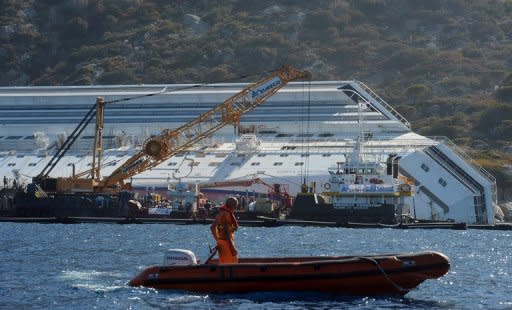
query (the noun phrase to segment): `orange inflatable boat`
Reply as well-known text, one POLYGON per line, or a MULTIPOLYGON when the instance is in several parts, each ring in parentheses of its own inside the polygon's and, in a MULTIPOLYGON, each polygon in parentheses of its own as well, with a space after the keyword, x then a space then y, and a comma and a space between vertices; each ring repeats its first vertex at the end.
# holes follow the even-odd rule
POLYGON ((171 249, 166 254, 163 266, 155 266, 147 268, 129 282, 129 286, 141 286, 162 289, 183 290, 214 293, 242 293, 260 291, 312 291, 334 293, 348 295, 404 295, 426 280, 438 278, 446 274, 450 267, 449 259, 443 254, 431 251, 419 253, 361 256, 323 257, 252 258, 241 258, 238 264, 229 264, 219 265, 216 260, 203 264, 198 264, 192 251, 171 249))

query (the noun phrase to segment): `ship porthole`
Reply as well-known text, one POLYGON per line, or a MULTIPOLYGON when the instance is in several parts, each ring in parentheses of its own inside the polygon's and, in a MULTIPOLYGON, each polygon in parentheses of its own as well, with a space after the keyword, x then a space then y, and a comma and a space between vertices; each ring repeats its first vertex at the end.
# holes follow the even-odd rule
POLYGON ((325 183, 324 185, 324 189, 329 190, 331 188, 331 184, 329 183, 325 183))

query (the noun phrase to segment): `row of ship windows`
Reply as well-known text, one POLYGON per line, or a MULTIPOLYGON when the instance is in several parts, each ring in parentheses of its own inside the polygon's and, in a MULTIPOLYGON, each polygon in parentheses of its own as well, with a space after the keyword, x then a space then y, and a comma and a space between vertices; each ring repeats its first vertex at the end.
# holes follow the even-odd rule
MULTIPOLYGON (((189 162, 188 166, 197 166, 201 163, 195 161, 190 163, 189 162)), ((211 162, 210 161, 209 166, 216 166, 220 165, 220 162, 211 162)), ((106 164, 108 166, 115 166, 117 163, 117 161, 113 161, 106 164)), ((275 166, 279 166, 283 165, 283 162, 274 162, 273 165, 275 166)), ((304 162, 297 162, 293 165, 297 166, 301 166, 304 165, 304 162)), ((171 162, 167 164, 169 165, 167 166, 175 166, 179 163, 175 162, 171 162)), ((262 163, 258 162, 254 162, 250 164, 252 165, 250 166, 258 166, 262 163)), ((12 167, 16 166, 16 163, 8 163, 7 167, 12 167)), ((37 163, 29 163, 28 166, 33 167, 37 165, 37 163)), ((240 163, 234 162, 233 161, 230 165, 234 166, 236 165, 240 165, 240 163)), ((75 164, 73 163, 68 163, 67 167, 68 166, 72 166, 75 164)), ((93 163, 89 163, 86 165, 91 166, 92 164, 93 163)))
MULTIPOLYGON (((280 133, 275 135, 275 137, 279 138, 286 137, 294 137, 292 136, 301 137, 312 137, 315 135, 310 133, 300 134, 296 134, 298 135, 284 133, 280 133)), ((29 140, 35 140, 34 136, 0 136, 0 139, 11 140, 22 140, 20 139, 29 140)), ((330 133, 321 133, 316 136, 321 137, 331 137, 335 135, 331 133, 330 133)), ((270 131, 266 132, 261 130, 260 134, 273 134, 277 133, 274 131, 270 131)), ((95 137, 91 135, 89 135, 81 137, 81 139, 94 139, 95 137)), ((117 137, 112 135, 107 135, 109 136, 103 136, 103 139, 114 139, 117 137)))
MULTIPOLYGON (((294 166, 300 166, 304 165, 304 162, 295 162, 294 166)), ((273 165, 275 166, 279 166, 283 165, 283 162, 274 162, 273 165)), ((259 166, 260 164, 260 162, 255 162, 251 163, 251 166, 259 166)))
POLYGON ((2 136, 0 136, 0 139, 3 139, 5 137, 5 141, 6 140, 18 140, 24 138, 26 140, 34 139, 34 136, 6 136, 8 137, 2 136))
MULTIPOLYGON (((167 99, 166 101, 146 102, 142 104, 136 103, 123 103, 109 106, 107 110, 119 111, 130 110, 177 110, 175 109, 197 111, 202 109, 207 110, 211 109, 221 102, 216 101, 204 102, 199 103, 195 101, 186 101, 170 103, 167 99)), ((69 107, 68 99, 59 100, 51 98, 53 104, 45 104, 40 102, 36 104, 27 102, 23 105, 16 102, 11 102, 3 101, 0 108, 7 110, 18 109, 31 110, 35 109, 43 111, 49 110, 56 111, 79 111, 86 113, 92 105, 78 102, 69 107)), ((342 104, 348 107, 353 107, 357 110, 357 106, 349 101, 344 102, 321 100, 311 101, 311 105, 322 108, 328 106, 338 107, 342 104)), ((268 104, 260 108, 272 109, 293 107, 297 107, 298 102, 294 100, 282 101, 274 101, 270 99, 268 104)), ((123 97, 109 96, 110 100, 121 99, 123 97)))
MULTIPOLYGON (((193 119, 202 112, 199 111, 187 111, 185 110, 171 111, 166 110, 162 111, 153 111, 149 112, 144 110, 140 111, 134 110, 129 110, 125 111, 106 111, 104 116, 108 123, 116 120, 133 118, 133 115, 138 115, 142 118, 150 118, 176 120, 193 119)), ((41 111, 42 112, 31 112, 20 110, 14 110, 7 111, 0 108, 0 115, 3 120, 26 120, 39 117, 56 119, 64 121, 68 120, 77 121, 83 117, 79 112, 41 111)), ((276 117, 279 115, 296 118, 322 118, 334 116, 335 108, 326 107, 322 109, 316 108, 308 113, 300 110, 290 111, 290 109, 272 109, 251 111, 241 118, 243 119, 252 119, 270 114, 276 117)), ((337 114, 354 119, 358 110, 354 109, 352 111, 343 110, 337 114)), ((380 115, 370 112, 366 112, 362 111, 366 117, 379 117, 380 115)), ((204 113, 209 111, 202 111, 204 113)))
MULTIPOLYGON (((297 147, 292 146, 288 147, 286 146, 281 149, 284 150, 293 150, 297 147)), ((206 156, 206 154, 200 153, 196 153, 196 157, 201 158, 206 156)), ((222 158, 227 156, 227 154, 216 154, 215 156, 218 158, 222 158)), ((333 154, 329 153, 325 153, 321 155, 323 156, 321 157, 329 157, 333 154)), ((121 158, 127 156, 127 154, 119 154, 114 156, 121 158)), ((285 153, 278 155, 281 157, 288 157, 290 154, 285 153)), ((81 154, 74 156, 77 158, 84 158, 85 156, 86 155, 81 154)), ((265 157, 268 155, 273 155, 271 154, 259 154, 256 156, 261 157, 265 157)), ((175 157, 183 157, 186 155, 182 153, 179 154, 175 155, 175 157)), ((15 156, 18 158, 23 158, 26 156, 20 154, 15 156)), ((309 157, 310 154, 300 154, 301 157, 309 157)), ((43 158, 48 157, 45 155, 37 155, 38 158, 43 158)), ((4 158, 8 155, 2 154, 1 153, 0 158, 4 158)), ((243 154, 239 154, 238 157, 245 157, 245 155, 243 154)), ((169 163, 170 166, 173 163, 169 163)))
MULTIPOLYGON (((447 185, 447 181, 442 178, 439 178, 438 181, 438 183, 444 187, 448 186, 447 185)), ((430 169, 426 164, 422 163, 420 167, 422 167, 420 168, 426 172, 429 172, 430 169)))
MULTIPOLYGON (((134 122, 141 123, 164 123, 181 124, 185 122, 191 122, 196 116, 186 117, 158 116, 148 117, 141 116, 138 118, 134 117, 121 117, 106 120, 106 124, 133 124, 134 122)), ((0 120, 4 125, 18 124, 28 125, 43 124, 67 124, 71 125, 80 122, 81 117, 72 118, 68 117, 58 118, 57 117, 50 119, 46 117, 10 118, 0 115, 0 120)), ((291 115, 289 114, 284 117, 285 114, 275 115, 264 114, 252 116, 248 115, 241 117, 241 122, 249 124, 261 124, 262 120, 266 122, 280 122, 295 123, 305 118, 306 116, 302 115, 291 115)), ((308 121, 312 122, 333 121, 343 122, 356 121, 360 118, 356 115, 346 115, 340 116, 333 114, 328 114, 316 115, 314 114, 307 117, 308 121)), ((367 121, 376 121, 389 120, 381 114, 377 115, 367 115, 363 118, 367 121)))
MULTIPOLYGON (((40 158, 44 158, 48 157, 48 155, 40 154, 35 157, 40 158)), ((82 154, 81 154, 74 156, 77 158, 83 158, 86 156, 82 154)), ((121 158, 127 155, 125 154, 119 154, 115 157, 121 158)), ((18 154, 20 155, 16 155, 16 158, 23 158, 26 156, 24 155, 18 154)), ((5 154, 0 154, 0 158, 4 158, 8 156, 5 154)))
MULTIPOLYGON (((209 166, 216 166, 220 165, 220 162, 211 162, 210 161, 209 166)), ((192 162, 187 165, 189 166, 197 166, 201 163, 199 162, 192 162)), ((241 164, 242 163, 237 162, 233 162, 229 164, 232 166, 237 166, 241 164)), ((276 166, 282 166, 283 164, 283 162, 274 162, 273 165, 276 166)), ((304 165, 304 162, 295 162, 294 166, 300 166, 304 165)), ((251 166, 258 166, 262 163, 258 162, 255 162, 251 163, 251 166)), ((179 163, 174 162, 171 162, 167 165, 170 166, 175 166, 179 163)))
MULTIPOLYGON (((269 116, 276 119, 280 116, 286 116, 287 119, 294 118, 301 118, 315 119, 330 118, 338 116, 353 120, 358 118, 357 110, 346 110, 340 111, 334 108, 326 108, 312 110, 308 113, 298 110, 292 111, 289 109, 256 110, 246 114, 241 118, 247 120, 261 118, 265 116, 269 116)), ((105 112, 105 119, 107 123, 114 122, 133 120, 135 114, 144 119, 165 120, 176 121, 192 119, 198 116, 201 111, 159 111, 151 112, 132 110, 134 111, 111 112, 105 112)), ((79 121, 83 116, 81 114, 72 112, 64 113, 56 111, 45 111, 37 113, 25 111, 7 111, 0 109, 0 118, 5 121, 18 121, 35 120, 41 116, 40 122, 56 120, 64 122, 70 121, 73 122, 79 121)), ((373 118, 380 119, 382 115, 372 112, 366 112, 362 111, 366 118, 373 118)), ((212 118, 216 118, 217 114, 212 114, 212 118)))
MULTIPOLYGON (((329 157, 333 154, 329 153, 326 153, 322 154, 322 157, 329 157)), ((271 154, 259 154, 256 156, 261 157, 265 157, 271 154)), ((280 154, 280 157, 287 157, 290 155, 285 153, 284 154, 280 154)), ((308 157, 311 155, 309 154, 300 154, 301 157, 308 157)), ((294 146, 293 148, 295 148, 294 146)))
MULTIPOLYGON (((115 161, 105 164, 105 165, 110 166, 114 166, 118 163, 115 161)), ((16 166, 16 163, 8 163, 7 167, 12 167, 16 166)), ((38 163, 29 163, 28 166, 31 167, 37 166, 38 163)), ((67 167, 68 166, 72 166, 76 164, 72 163, 68 163, 67 167)), ((89 163, 86 165, 91 166, 92 166, 92 163, 89 163)))
MULTIPOLYGON (((33 136, 0 136, 0 140, 1 139, 5 138, 5 140, 22 140, 20 139, 29 140, 33 140, 36 138, 33 136)), ((115 139, 116 137, 117 136, 110 135, 108 136, 103 136, 103 139, 115 139)), ((94 139, 94 136, 83 136, 82 139, 94 139)))

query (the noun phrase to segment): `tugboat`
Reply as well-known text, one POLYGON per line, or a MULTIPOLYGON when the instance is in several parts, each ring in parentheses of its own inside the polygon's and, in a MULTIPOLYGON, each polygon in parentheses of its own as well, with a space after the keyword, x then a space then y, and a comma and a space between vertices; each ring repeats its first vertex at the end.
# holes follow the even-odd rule
POLYGON ((164 216, 174 218, 190 218, 195 216, 200 208, 204 203, 203 195, 198 191, 197 184, 195 190, 189 190, 189 184, 180 181, 175 184, 168 183, 167 199, 163 202, 156 203, 156 206, 150 207, 148 210, 149 215, 156 216, 164 216))
POLYGON ((363 144, 362 138, 358 138, 356 145, 352 154, 347 155, 344 162, 337 162, 336 167, 329 168, 329 181, 323 184, 324 191, 318 195, 313 189, 303 186, 302 192, 298 194, 294 202, 290 218, 321 221, 335 221, 339 223, 346 223, 350 222, 365 223, 398 224, 409 218, 409 213, 414 182, 398 174, 398 163, 399 157, 395 154, 389 154, 385 164, 361 152, 363 144))

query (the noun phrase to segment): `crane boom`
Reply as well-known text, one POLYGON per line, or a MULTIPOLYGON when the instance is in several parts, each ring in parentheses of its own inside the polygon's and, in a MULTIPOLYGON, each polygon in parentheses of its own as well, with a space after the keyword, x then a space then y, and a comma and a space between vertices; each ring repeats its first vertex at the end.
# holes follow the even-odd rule
POLYGON ((290 66, 286 65, 255 83, 248 86, 238 93, 179 128, 163 130, 161 134, 146 140, 141 150, 129 159, 111 174, 107 176, 95 186, 95 191, 101 191, 110 187, 123 187, 125 180, 133 176, 156 166, 180 152, 185 150, 201 140, 211 135, 228 124, 237 126, 242 116, 263 103, 271 96, 291 81, 302 79, 311 80, 311 73, 307 71, 301 71, 290 66))

